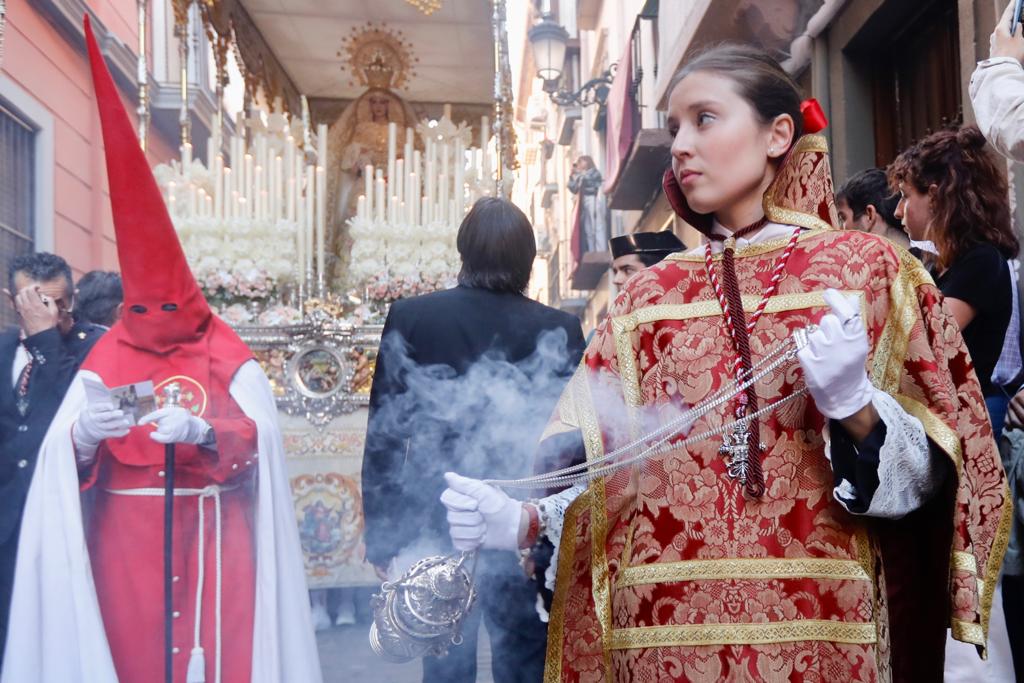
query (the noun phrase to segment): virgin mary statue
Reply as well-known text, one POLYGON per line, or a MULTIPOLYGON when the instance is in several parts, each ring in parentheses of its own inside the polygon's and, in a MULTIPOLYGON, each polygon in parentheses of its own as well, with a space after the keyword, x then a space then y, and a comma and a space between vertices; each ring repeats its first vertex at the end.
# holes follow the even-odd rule
MULTIPOLYGON (((369 164, 387 173, 388 134, 389 123, 395 123, 400 133, 399 139, 404 140, 404 128, 415 125, 416 117, 411 107, 390 89, 394 69, 379 55, 364 70, 369 87, 361 96, 347 106, 329 131, 328 143, 329 205, 334 216, 329 216, 329 250, 337 257, 333 279, 340 280, 343 276, 349 251, 345 242, 345 224, 356 212, 357 199, 364 185, 364 168, 369 164)), ((402 157, 402 145, 398 144, 397 159, 402 157)))

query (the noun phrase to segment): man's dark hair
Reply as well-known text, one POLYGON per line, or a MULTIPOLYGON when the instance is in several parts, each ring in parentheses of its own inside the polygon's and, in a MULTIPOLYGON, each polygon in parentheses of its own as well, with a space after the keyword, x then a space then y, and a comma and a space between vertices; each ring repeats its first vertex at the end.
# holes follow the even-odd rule
POLYGON ((840 188, 836 194, 837 202, 844 201, 852 211, 854 218, 859 218, 865 214, 868 205, 873 205, 878 213, 889 226, 902 231, 901 223, 895 216, 895 211, 899 201, 899 196, 892 191, 886 172, 882 169, 872 168, 860 172, 850 177, 840 188))
POLYGON ((460 225, 457 237, 457 248, 462 260, 462 265, 458 278, 459 283, 465 286, 521 294, 527 289, 536 253, 536 242, 532 226, 526 215, 512 203, 504 199, 493 197, 483 197, 476 202, 460 225))
POLYGON ((650 267, 664 260, 667 254, 661 253, 641 253, 637 255, 638 259, 642 262, 645 267, 650 267))
POLYGON ((10 261, 8 269, 8 289, 12 295, 17 293, 14 281, 16 273, 21 273, 38 282, 50 281, 63 276, 67 283, 68 293, 72 292, 74 288, 71 269, 63 258, 47 252, 39 252, 15 257, 10 261))
POLYGON ((123 302, 123 289, 121 276, 116 272, 95 270, 86 274, 79 280, 76 290, 76 303, 74 315, 77 322, 91 323, 111 327, 115 321, 117 307, 123 302))

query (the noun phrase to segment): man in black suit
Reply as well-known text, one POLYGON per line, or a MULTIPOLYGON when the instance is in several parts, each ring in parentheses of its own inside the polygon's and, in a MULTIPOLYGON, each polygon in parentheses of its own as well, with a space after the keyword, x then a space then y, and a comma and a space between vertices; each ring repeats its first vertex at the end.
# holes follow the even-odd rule
POLYGON ((73 290, 71 270, 62 258, 47 252, 16 257, 9 266, 7 295, 20 318, 20 326, 0 333, 0 656, 5 643, 21 517, 40 445, 74 375, 90 349, 103 331, 93 324, 72 322, 73 290))
MULTIPOLYGON (((532 471, 534 450, 563 386, 580 361, 584 345, 579 319, 524 297, 536 254, 535 238, 528 218, 509 201, 486 197, 476 203, 459 228, 457 245, 462 261, 458 287, 394 303, 390 309, 375 370, 362 475, 367 560, 385 577, 430 554, 452 552, 444 508, 439 502, 445 471, 473 472, 478 477, 504 478, 528 476, 532 471)), ((495 682, 542 680, 547 628, 536 612, 537 584, 525 575, 514 552, 483 551, 476 567, 481 599, 463 626, 464 643, 442 658, 423 658, 424 682, 467 683, 476 679, 476 643, 482 612, 492 646, 492 668, 495 682)))

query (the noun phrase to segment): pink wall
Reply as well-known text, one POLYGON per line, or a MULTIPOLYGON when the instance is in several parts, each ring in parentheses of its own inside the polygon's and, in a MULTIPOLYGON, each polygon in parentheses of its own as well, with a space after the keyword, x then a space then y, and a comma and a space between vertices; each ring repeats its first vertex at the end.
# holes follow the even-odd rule
MULTIPOLYGON (((77 275, 95 268, 118 269, 98 114, 94 103, 89 65, 84 49, 68 42, 46 18, 31 6, 31 0, 8 0, 4 58, 1 70, 54 116, 54 250, 71 264, 77 275)), ((87 3, 94 10, 99 21, 131 47, 137 43, 135 0, 91 0, 87 3)), ((172 148, 151 129, 149 144, 151 162, 156 163, 171 158, 172 148)), ((134 119, 134 105, 127 98, 125 104, 134 119)))

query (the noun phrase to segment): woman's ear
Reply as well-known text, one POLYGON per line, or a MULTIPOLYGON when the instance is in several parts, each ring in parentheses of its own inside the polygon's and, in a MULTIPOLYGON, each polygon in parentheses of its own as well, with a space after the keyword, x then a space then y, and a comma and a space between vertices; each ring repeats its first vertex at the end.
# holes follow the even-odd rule
POLYGON ((768 156, 775 159, 784 157, 789 150, 794 141, 795 129, 795 124, 793 118, 788 114, 781 114, 774 119, 770 124, 768 140, 768 156))

